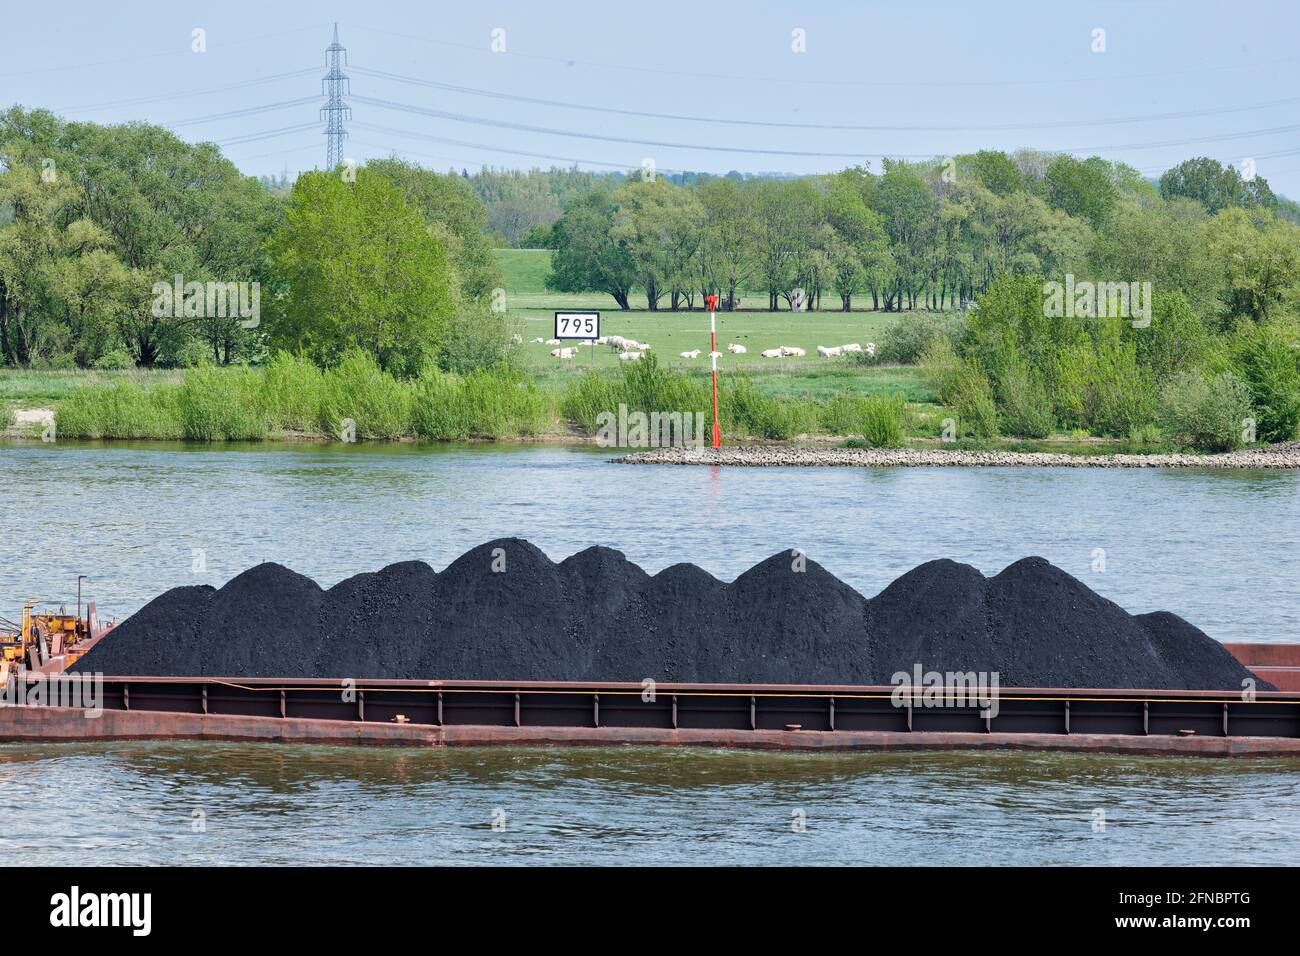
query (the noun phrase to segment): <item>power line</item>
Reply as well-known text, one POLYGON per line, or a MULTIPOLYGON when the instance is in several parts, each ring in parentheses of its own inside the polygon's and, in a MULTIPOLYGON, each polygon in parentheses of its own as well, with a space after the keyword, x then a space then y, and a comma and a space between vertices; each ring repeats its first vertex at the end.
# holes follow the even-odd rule
POLYGON ((388 109, 469 124, 526 132, 624 144, 665 148, 697 149, 703 151, 801 157, 860 159, 865 156, 890 155, 881 153, 807 151, 764 148, 734 147, 707 143, 690 144, 588 133, 544 127, 430 109, 373 97, 353 96, 354 101, 388 109))
POLYGON ((285 156, 308 151, 314 151, 319 149, 319 142, 313 142, 312 144, 299 147, 279 149, 263 153, 240 157, 240 161, 248 161, 265 158, 273 156, 285 156))
POLYGON ((51 111, 59 114, 75 112, 87 112, 168 101, 256 86, 285 79, 294 78, 317 72, 319 67, 309 67, 302 69, 236 83, 199 90, 99 103, 87 105, 57 108, 51 111))
POLYGON ((1028 130, 1115 125, 1199 117, 1257 110, 1300 103, 1300 96, 1247 105, 1139 115, 1095 120, 1072 120, 982 125, 867 125, 811 123, 755 120, 643 111, 570 102, 473 88, 360 67, 351 66, 356 73, 378 78, 462 94, 530 104, 634 117, 703 123, 768 128, 876 132, 948 132, 1028 130))
POLYGON ((215 141, 216 145, 223 146, 241 145, 246 143, 264 140, 303 131, 319 129, 319 123, 313 122, 299 125, 252 133, 224 140, 215 141))
MULTIPOLYGON (((1029 130, 1116 125, 1229 114, 1294 105, 1300 96, 1250 104, 1087 120, 1069 120, 978 125, 867 125, 742 119, 626 109, 490 90, 359 67, 351 68, 366 76, 452 93, 525 104, 633 117, 726 126, 856 132, 949 132, 1029 130)), ((356 96, 357 102, 414 115, 511 131, 644 147, 755 155, 854 160, 879 157, 926 160, 936 158, 936 153, 850 152, 786 149, 644 139, 535 125, 429 108, 382 98, 356 96)), ((328 165, 332 168, 342 159, 343 141, 348 135, 343 123, 352 116, 343 96, 350 96, 346 50, 338 40, 338 24, 326 52, 329 71, 321 86, 328 102, 320 111, 326 127, 328 165)), ((311 67, 215 87, 64 108, 61 112, 86 112, 177 100, 297 78, 313 72, 311 67)), ((615 163, 497 146, 361 123, 361 127, 398 136, 448 144, 476 150, 624 170, 639 168, 635 164, 615 163)), ((861 86, 952 85, 940 83, 799 80, 647 69, 630 65, 568 60, 562 57, 514 53, 521 57, 605 68, 750 82, 762 81, 861 86)), ((1053 149, 1049 152, 1079 153, 1164 148, 1300 131, 1300 123, 1184 139, 1053 149)), ((312 103, 316 97, 300 98, 183 119, 165 125, 177 128, 272 112, 312 103)), ((224 147, 266 140, 319 127, 310 123, 245 134, 218 142, 224 147)), ((1128 74, 1129 79, 1252 68, 1263 64, 1239 64, 1160 74, 1128 74)), ((306 27, 229 42, 225 45, 248 43, 313 29, 306 27)), ((406 36, 423 42, 486 51, 481 46, 406 36)), ((1256 154, 1255 159, 1294 155, 1299 149, 1256 154)), ((1039 82, 1010 80, 958 85, 1002 85, 1039 82)), ((1083 82, 1121 77, 1055 79, 1042 82, 1083 82)), ((189 53, 177 51, 128 58, 135 60, 189 53)), ((117 60, 79 66, 107 65, 117 60)), ((1300 58, 1289 58, 1275 62, 1292 62, 1300 58)))
MULTIPOLYGON (((354 125, 357 127, 387 134, 497 153, 503 153, 553 161, 606 167, 613 169, 626 170, 640 168, 636 165, 627 163, 613 163, 591 159, 535 152, 478 143, 401 130, 395 128, 357 121, 354 125)), ((682 170, 663 169, 664 173, 682 172, 682 170)))
MULTIPOLYGON (((390 135, 421 140, 488 152, 502 153, 552 161, 602 167, 615 170, 632 171, 639 169, 639 165, 628 163, 616 163, 594 159, 529 151, 412 132, 382 125, 356 122, 357 127, 390 135)), ((1300 154, 1299 148, 1257 154, 1253 159, 1267 159, 1300 154)), ((890 158, 927 160, 937 158, 932 154, 894 154, 885 154, 890 158)), ((1159 166, 1142 168, 1137 171, 1143 174, 1162 173, 1177 164, 1167 164, 1159 166)), ((424 154, 411 150, 401 150, 413 154, 467 165, 464 160, 430 154, 424 154)), ((690 171, 659 166, 659 173, 671 175, 690 171)), ((367 143, 357 144, 376 149, 393 149, 390 147, 367 143)), ((1275 171, 1271 175, 1278 176, 1281 172, 1275 171)))
MULTIPOLYGON (((527 151, 412 132, 380 125, 357 122, 356 127, 401 137, 417 139, 489 152, 503 153, 560 162, 602 167, 615 170, 634 171, 639 169, 639 165, 627 163, 616 163, 582 157, 567 156, 527 151)), ((461 165, 491 165, 480 160, 474 161, 405 149, 397 150, 390 146, 358 141, 358 146, 380 150, 398 152, 455 163, 461 165)), ((1254 159, 1267 159, 1300 154, 1299 148, 1257 154, 1254 159)), ((1177 164, 1165 164, 1158 166, 1144 167, 1137 170, 1141 174, 1163 173, 1177 164)), ((691 171, 659 167, 659 173, 671 175, 691 171)), ((1296 171, 1294 170, 1271 171, 1270 175, 1277 176, 1296 171)), ((919 158, 891 154, 891 158, 919 158)), ((921 159, 934 159, 929 154, 921 159)))
MULTIPOLYGON (((861 151, 847 152, 775 149, 760 147, 744 147, 704 143, 686 143, 581 132, 492 119, 417 106, 374 97, 354 96, 355 101, 397 111, 457 122, 518 131, 597 141, 663 148, 684 149, 718 152, 814 158, 859 159, 863 157, 928 158, 936 154, 909 154, 861 151)), ((1052 149, 1051 152, 1091 153, 1160 148, 1239 139, 1260 135, 1269 135, 1300 130, 1300 124, 1289 125, 1185 139, 1110 145, 1106 144, 1052 149)))
POLYGON ((1220 142, 1257 136, 1294 132, 1300 130, 1300 124, 1291 124, 1283 126, 1211 135, 1180 140, 1170 140, 1116 145, 1112 146, 1097 146, 1075 147, 1059 151, 1075 153, 1139 149, 1148 149, 1194 145, 1212 142, 1220 142))
POLYGON ((311 96, 292 100, 224 112, 162 124, 174 128, 253 115, 317 102, 320 97, 311 96))
POLYGON ((1110 82, 1121 80, 1160 79, 1269 67, 1300 62, 1300 55, 1246 64, 1222 64, 1175 71, 1116 74, 1106 76, 1034 78, 980 81, 976 80, 951 81, 825 80, 791 77, 778 77, 675 70, 579 59, 569 57, 512 51, 496 53, 481 45, 418 36, 358 25, 364 31, 440 46, 458 48, 496 56, 507 56, 554 63, 569 67, 577 66, 697 79, 715 79, 746 83, 756 82, 801 85, 843 87, 935 87, 1046 86, 1053 85, 1110 82))
MULTIPOLYGON (((10 72, 0 74, 0 78, 18 77, 108 66, 176 56, 191 56, 198 55, 188 48, 178 50, 136 54, 119 58, 89 62, 79 62, 57 67, 48 67, 34 70, 10 72)), ((304 26, 274 33, 228 41, 218 44, 217 49, 276 38, 316 29, 316 26, 304 26)))
MULTIPOLYGON (((1294 131, 1298 126, 1284 126, 1267 129, 1217 135, 1184 140, 1172 140, 1150 143, 1081 147, 1066 151, 1093 151, 1123 149, 1155 148, 1225 140, 1255 135, 1294 131)), ((314 101, 316 97, 304 97, 293 100, 179 120, 164 125, 174 128, 258 114, 307 104, 314 101)), ((519 128, 518 124, 478 117, 461 116, 457 114, 428 110, 422 107, 363 97, 356 98, 363 102, 372 102, 389 108, 466 122, 476 122, 483 125, 519 128)), ((462 144, 473 148, 491 151, 510 152, 520 155, 557 161, 583 163, 621 169, 634 168, 626 164, 612 163, 545 153, 506 149, 461 141, 435 138, 439 141, 462 144)), ((158 97, 151 97, 129 102, 157 101, 213 92, 286 78, 300 76, 313 71, 310 68, 208 90, 158 97)), ((660 145, 681 148, 701 148, 693 144, 645 142, 538 127, 521 127, 531 131, 582 138, 591 138, 636 143, 640 145, 660 145)), ((779 151, 784 155, 830 155, 839 158, 852 158, 864 156, 921 159, 933 158, 935 154, 867 153, 833 154, 809 153, 798 151, 779 151)), ((361 68, 355 68, 360 72, 385 78, 392 78, 459 92, 469 90, 469 88, 389 74, 382 71, 374 71, 361 68)), ((575 104, 558 103, 529 97, 519 97, 487 91, 470 91, 495 97, 590 109, 603 110, 599 107, 586 107, 575 104)), ((639 113, 635 111, 608 110, 614 112, 665 118, 699 120, 713 122, 707 118, 678 116, 667 114, 639 113)), ((1260 108, 1274 104, 1257 104, 1250 106, 1212 110, 1207 112, 1224 112, 1260 108)), ((789 125, 759 123, 755 121, 735 121, 749 125, 789 125)), ((727 148, 731 152, 751 152, 751 150, 742 148, 727 148)), ((1254 158, 1267 158, 1277 154, 1262 154, 1254 158)), ((398 135, 404 135, 401 131, 383 128, 398 135)), ((853 129, 856 127, 826 127, 835 128, 853 129)), ((753 152, 771 152, 767 150, 753 150, 753 152)), ((345 57, 345 52, 340 45, 339 50, 345 57)), ((1285 150, 1279 155, 1290 155, 1285 150)), ((915 129, 927 129, 927 127, 915 127, 915 129)), ((341 159, 341 145, 338 152, 341 159)), ((795 124, 812 126, 814 124, 795 124)), ((100 104, 105 107, 112 104, 100 104)), ((873 127, 861 127, 868 130, 873 127)), ((937 130, 944 127, 933 127, 937 130)), ((1277 101, 1284 103, 1289 100, 1277 101)))

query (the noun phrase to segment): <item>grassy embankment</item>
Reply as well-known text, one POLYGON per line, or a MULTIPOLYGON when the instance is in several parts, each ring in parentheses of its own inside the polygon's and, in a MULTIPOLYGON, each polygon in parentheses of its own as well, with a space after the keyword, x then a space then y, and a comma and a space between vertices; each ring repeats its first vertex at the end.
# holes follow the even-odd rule
MULTIPOLYGON (((58 403, 58 435, 67 438, 141 438, 197 441, 252 440, 281 437, 342 439, 349 431, 360 440, 507 438, 544 438, 571 434, 571 422, 579 434, 594 435, 600 413, 625 405, 631 410, 702 411, 710 406, 708 378, 664 369, 651 359, 609 374, 575 374, 562 390, 548 392, 519 372, 485 372, 464 376, 429 373, 409 382, 392 378, 359 354, 324 373, 305 361, 281 355, 263 369, 197 368, 177 375, 124 376, 74 389, 58 403)), ((722 384, 723 427, 729 435, 779 440, 802 434, 863 435, 873 444, 902 444, 908 415, 902 398, 886 395, 841 395, 818 402, 783 401, 763 393, 747 378, 733 377, 722 384)))
POLYGON ((323 371, 304 360, 280 354, 264 369, 199 368, 185 371, 179 381, 116 381, 76 390, 63 399, 57 410, 58 433, 63 437, 180 439, 193 441, 256 440, 274 437, 395 440, 408 437, 437 440, 461 440, 479 436, 507 438, 540 436, 554 425, 554 401, 518 372, 485 372, 459 376, 430 372, 413 381, 398 380, 380 370, 368 357, 356 353, 334 369, 323 371))

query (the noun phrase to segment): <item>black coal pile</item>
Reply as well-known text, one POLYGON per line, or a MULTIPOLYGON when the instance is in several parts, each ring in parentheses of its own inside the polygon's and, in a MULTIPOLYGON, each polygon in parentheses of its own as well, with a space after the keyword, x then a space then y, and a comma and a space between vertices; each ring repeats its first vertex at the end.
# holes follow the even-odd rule
POLYGON ((80 661, 76 669, 118 675, 627 681, 888 684, 896 672, 997 671, 1002 686, 1239 690, 1249 673, 1216 641, 1170 612, 1133 616, 1041 558, 1025 558, 988 579, 974 567, 944 560, 919 565, 870 601, 798 552, 780 552, 726 584, 691 564, 674 565, 652 576, 611 548, 594 547, 556 563, 527 541, 511 538, 486 543, 464 554, 439 574, 423 562, 404 562, 347 579, 328 590, 277 564, 258 565, 221 587, 181 587, 164 593, 128 619, 80 661))

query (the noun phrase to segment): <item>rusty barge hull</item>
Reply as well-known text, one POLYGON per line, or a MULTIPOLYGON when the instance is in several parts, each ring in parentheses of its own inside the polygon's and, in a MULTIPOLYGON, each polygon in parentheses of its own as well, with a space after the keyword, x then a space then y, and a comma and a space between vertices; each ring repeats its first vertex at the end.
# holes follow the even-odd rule
MULTIPOLYGON (((818 751, 1001 749, 1221 756, 1300 756, 1300 690, 1261 692, 1248 699, 1228 692, 1108 689, 1001 688, 994 714, 973 703, 953 699, 900 701, 891 686, 660 684, 546 682, 104 677, 98 717, 85 710, 46 703, 0 707, 0 740, 11 742, 176 739, 430 747, 501 745, 682 745, 818 751)), ((30 682, 50 678, 29 674, 30 682)))
POLYGON ((175 714, 163 712, 111 712, 96 720, 87 720, 81 711, 64 708, 8 708, 0 716, 0 740, 9 743, 65 743, 128 740, 185 740, 226 742, 438 748, 472 746, 688 746, 778 751, 873 752, 916 752, 957 750, 1100 753, 1145 756, 1300 758, 1300 739, 1272 737, 1190 737, 1161 735, 1004 733, 764 730, 544 727, 503 727, 476 725, 436 726, 364 723, 314 719, 175 714))

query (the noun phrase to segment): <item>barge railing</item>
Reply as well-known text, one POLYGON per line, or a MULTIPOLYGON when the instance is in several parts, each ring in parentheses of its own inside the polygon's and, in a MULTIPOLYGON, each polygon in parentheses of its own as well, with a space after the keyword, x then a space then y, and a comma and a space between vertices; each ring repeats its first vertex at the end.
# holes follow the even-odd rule
MULTIPOLYGON (((569 728, 639 728, 681 730, 1027 734, 1213 737, 1267 737, 1300 739, 1300 691, 1257 692, 1251 695, 1220 691, 1028 688, 999 688, 993 708, 968 694, 939 693, 939 700, 925 700, 923 688, 915 688, 913 700, 900 702, 894 686, 709 684, 588 682, 367 680, 193 677, 103 677, 99 703, 105 710, 402 724, 436 727, 569 728)), ((58 676, 25 674, 26 682, 58 680, 58 676)))

